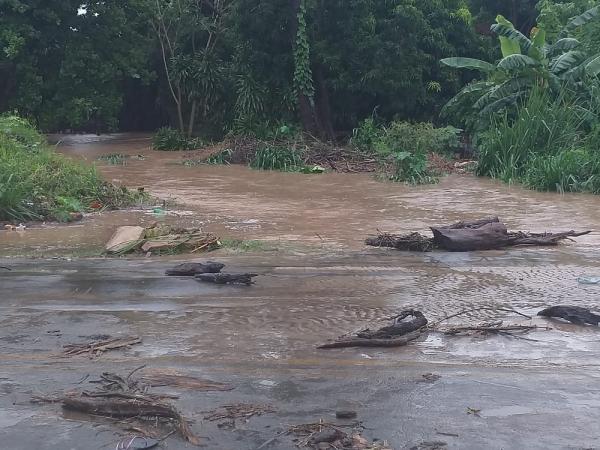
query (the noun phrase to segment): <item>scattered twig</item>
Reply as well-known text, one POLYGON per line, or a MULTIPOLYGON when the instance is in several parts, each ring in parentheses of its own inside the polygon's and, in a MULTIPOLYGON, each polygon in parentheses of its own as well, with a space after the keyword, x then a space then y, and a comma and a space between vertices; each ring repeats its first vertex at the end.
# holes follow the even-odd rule
POLYGON ((287 430, 285 430, 281 432, 276 434, 275 436, 269 439, 262 444, 258 447, 257 446, 256 450, 260 450, 267 446, 273 442, 278 438, 289 433, 289 431, 287 430))
POLYGON ((248 419, 255 415, 261 415, 267 413, 274 412, 274 408, 269 405, 236 404, 232 405, 228 405, 222 406, 214 410, 204 417, 206 420, 213 421, 217 421, 227 419, 233 419, 233 420, 242 418, 247 420, 248 419))
POLYGON ((450 335, 454 335, 466 332, 475 331, 473 332, 496 333, 510 334, 513 333, 521 333, 536 330, 550 330, 553 328, 533 325, 520 325, 498 326, 487 326, 468 326, 454 327, 444 331, 444 334, 450 335))
POLYGON ((477 308, 472 308, 460 311, 449 316, 447 316, 429 325, 429 328, 434 329, 441 323, 452 318, 472 312, 482 311, 487 310, 497 311, 512 312, 524 317, 528 319, 532 319, 532 317, 511 308, 499 307, 479 307, 477 308))
POLYGON ((114 338, 101 341, 94 341, 89 343, 79 344, 70 344, 64 345, 64 354, 70 356, 75 355, 88 354, 91 356, 98 356, 107 351, 122 348, 129 347, 136 344, 140 344, 142 342, 141 338, 134 336, 130 336, 122 338, 114 338))

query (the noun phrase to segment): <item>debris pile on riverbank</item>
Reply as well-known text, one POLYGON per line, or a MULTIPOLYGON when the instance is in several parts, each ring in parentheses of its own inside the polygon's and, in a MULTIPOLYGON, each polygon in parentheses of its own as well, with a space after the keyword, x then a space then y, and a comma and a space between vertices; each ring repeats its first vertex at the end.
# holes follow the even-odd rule
POLYGON ((425 236, 418 233, 412 233, 400 235, 385 233, 380 233, 376 236, 367 238, 365 242, 369 246, 394 248, 399 250, 424 252, 438 249, 441 250, 462 252, 499 249, 516 246, 557 246, 561 241, 591 233, 591 231, 576 232, 572 230, 564 232, 550 233, 509 232, 505 224, 496 217, 492 217, 470 222, 459 222, 451 225, 435 227, 430 227, 434 237, 425 236))
POLYGON ((155 223, 145 228, 138 226, 125 226, 119 227, 105 246, 106 254, 119 255, 134 253, 154 254, 186 252, 194 253, 214 250, 222 246, 218 237, 212 234, 203 232, 198 229, 188 229, 175 227, 165 224, 155 223))

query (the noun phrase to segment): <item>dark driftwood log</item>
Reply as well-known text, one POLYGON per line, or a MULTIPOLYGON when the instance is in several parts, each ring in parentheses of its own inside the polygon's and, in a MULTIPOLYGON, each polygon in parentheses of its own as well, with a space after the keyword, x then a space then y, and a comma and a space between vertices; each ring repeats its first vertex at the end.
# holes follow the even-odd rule
POLYGON ((416 331, 425 326, 428 322, 424 315, 420 311, 410 310, 401 313, 395 320, 391 326, 383 327, 375 331, 365 330, 358 333, 356 337, 368 339, 389 339, 408 334, 408 333, 416 331))
POLYGON ((509 232, 504 224, 497 217, 493 217, 472 222, 460 222, 446 227, 431 227, 434 236, 433 241, 436 247, 450 251, 467 251, 500 249, 505 247, 526 245, 535 246, 551 246, 556 245, 562 240, 591 233, 589 231, 579 232, 571 231, 556 233, 537 233, 509 232))
POLYGON ((463 252, 470 251, 499 249, 514 246, 554 246, 563 240, 588 234, 592 231, 577 232, 570 231, 555 233, 539 233, 509 232, 504 224, 496 216, 470 222, 459 222, 445 226, 431 227, 433 238, 414 233, 404 235, 384 234, 367 238, 365 243, 371 246, 396 248, 400 250, 417 251, 428 251, 436 249, 463 252))
POLYGON ((63 397, 62 402, 63 408, 93 415, 97 415, 120 418, 141 417, 157 417, 174 420, 177 424, 181 434, 186 440, 194 445, 199 445, 200 441, 198 437, 194 435, 189 427, 185 418, 172 406, 168 404, 151 401, 145 401, 137 399, 113 399, 87 398, 63 397))
POLYGON ((405 346, 411 341, 416 339, 422 334, 419 332, 414 332, 402 336, 390 339, 365 339, 356 337, 329 343, 316 347, 320 349, 347 348, 348 347, 394 347, 405 346))
POLYGON ((141 402, 137 400, 117 399, 113 398, 109 399, 91 398, 71 398, 67 397, 62 400, 62 404, 64 408, 89 414, 114 417, 129 417, 146 416, 176 419, 180 417, 179 413, 171 406, 157 403, 141 402))
POLYGON ((538 316, 561 318, 566 320, 574 324, 580 325, 589 324, 598 326, 600 319, 600 315, 592 313, 589 309, 581 307, 561 305, 547 308, 537 313, 538 316))
POLYGON ((241 284, 250 285, 255 282, 251 279, 259 275, 251 273, 237 274, 231 274, 213 273, 208 274, 200 274, 195 276, 196 280, 204 282, 211 282, 217 284, 241 284))
POLYGON ((454 228, 446 227, 439 228, 431 227, 434 236, 433 240, 437 247, 451 251, 466 251, 496 249, 509 245, 510 240, 507 229, 504 224, 497 222, 492 223, 487 223, 477 228, 454 228))
POLYGON ((198 274, 211 273, 219 273, 225 266, 224 264, 216 262, 209 261, 205 263, 186 263, 180 264, 170 269, 166 270, 166 275, 171 276, 194 276, 198 274))

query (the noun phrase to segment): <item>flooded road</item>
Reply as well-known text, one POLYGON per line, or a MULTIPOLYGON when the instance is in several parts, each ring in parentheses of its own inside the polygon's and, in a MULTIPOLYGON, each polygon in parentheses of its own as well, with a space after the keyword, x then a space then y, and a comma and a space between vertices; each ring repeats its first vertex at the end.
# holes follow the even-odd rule
MULTIPOLYGON (((450 254, 446 253, 410 254, 384 249, 367 249, 361 244, 366 235, 377 231, 425 230, 428 225, 497 214, 513 229, 533 230, 600 229, 600 197, 541 194, 470 177, 448 177, 435 186, 414 187, 378 182, 359 174, 300 175, 252 171, 244 167, 182 166, 182 154, 152 152, 145 136, 130 136, 71 138, 59 147, 65 153, 92 161, 106 153, 142 154, 146 159, 129 159, 125 165, 98 164, 103 176, 178 203, 164 220, 196 225, 225 237, 270 240, 278 250, 248 254, 217 254, 231 272, 250 271, 260 274, 254 287, 205 286, 189 279, 163 276, 165 270, 184 257, 140 259, 0 259, 12 271, 0 271, 0 441, 10 449, 114 448, 118 440, 112 426, 102 421, 82 422, 63 415, 59 407, 30 405, 30 395, 76 388, 85 375, 95 378, 105 370, 126 373, 145 363, 148 370, 161 368, 232 384, 236 388, 229 392, 185 392, 176 404, 194 420, 193 427, 210 449, 256 449, 292 424, 335 420, 335 410, 347 402, 356 410, 369 438, 387 439, 394 449, 408 449, 423 442, 443 441, 453 449, 580 449, 597 447, 596 425, 600 417, 599 330, 498 312, 504 306, 532 315, 547 305, 569 304, 598 309, 600 286, 578 284, 577 276, 600 274, 599 241, 597 232, 557 248, 450 254), (554 329, 529 333, 524 340, 507 337, 448 337, 434 332, 405 348, 317 350, 316 346, 349 331, 383 325, 383 319, 409 307, 422 310, 432 321, 466 309, 487 308, 453 319, 455 324, 472 324, 501 317, 506 323, 549 325, 554 329), (92 359, 60 357, 63 344, 84 342, 94 334, 141 335, 143 344, 92 359), (252 419, 231 432, 203 419, 205 410, 232 403, 265 403, 274 406, 277 412, 252 419), (430 372, 441 376, 430 382, 422 375, 430 372), (469 408, 481 410, 478 415, 468 414, 469 408)), ((123 211, 86 217, 81 224, 27 230, 24 234, 0 232, 0 250, 5 254, 18 253, 19 248, 39 249, 39 255, 102 245, 117 225, 147 223, 157 219, 146 211, 123 211)), ((263 448, 295 449, 290 437, 282 436, 263 448)), ((189 448, 175 436, 164 443, 170 449, 189 448)))

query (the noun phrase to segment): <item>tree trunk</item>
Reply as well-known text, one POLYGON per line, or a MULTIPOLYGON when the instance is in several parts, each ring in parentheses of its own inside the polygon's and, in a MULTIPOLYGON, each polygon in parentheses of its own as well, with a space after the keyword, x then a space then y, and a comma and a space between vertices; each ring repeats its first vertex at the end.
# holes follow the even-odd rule
POLYGON ((178 116, 179 128, 182 133, 185 132, 185 128, 183 115, 182 106, 182 99, 181 90, 178 85, 177 90, 177 97, 176 101, 177 111, 178 116))
POLYGON ((323 68, 320 64, 316 64, 314 73, 315 75, 317 87, 317 109, 318 127, 322 138, 331 141, 335 141, 335 134, 332 123, 331 116, 331 111, 328 91, 323 72, 323 68))
POLYGON ((193 133, 195 121, 196 112, 197 108, 197 101, 193 100, 190 113, 188 129, 187 134, 188 138, 191 138, 193 133))

